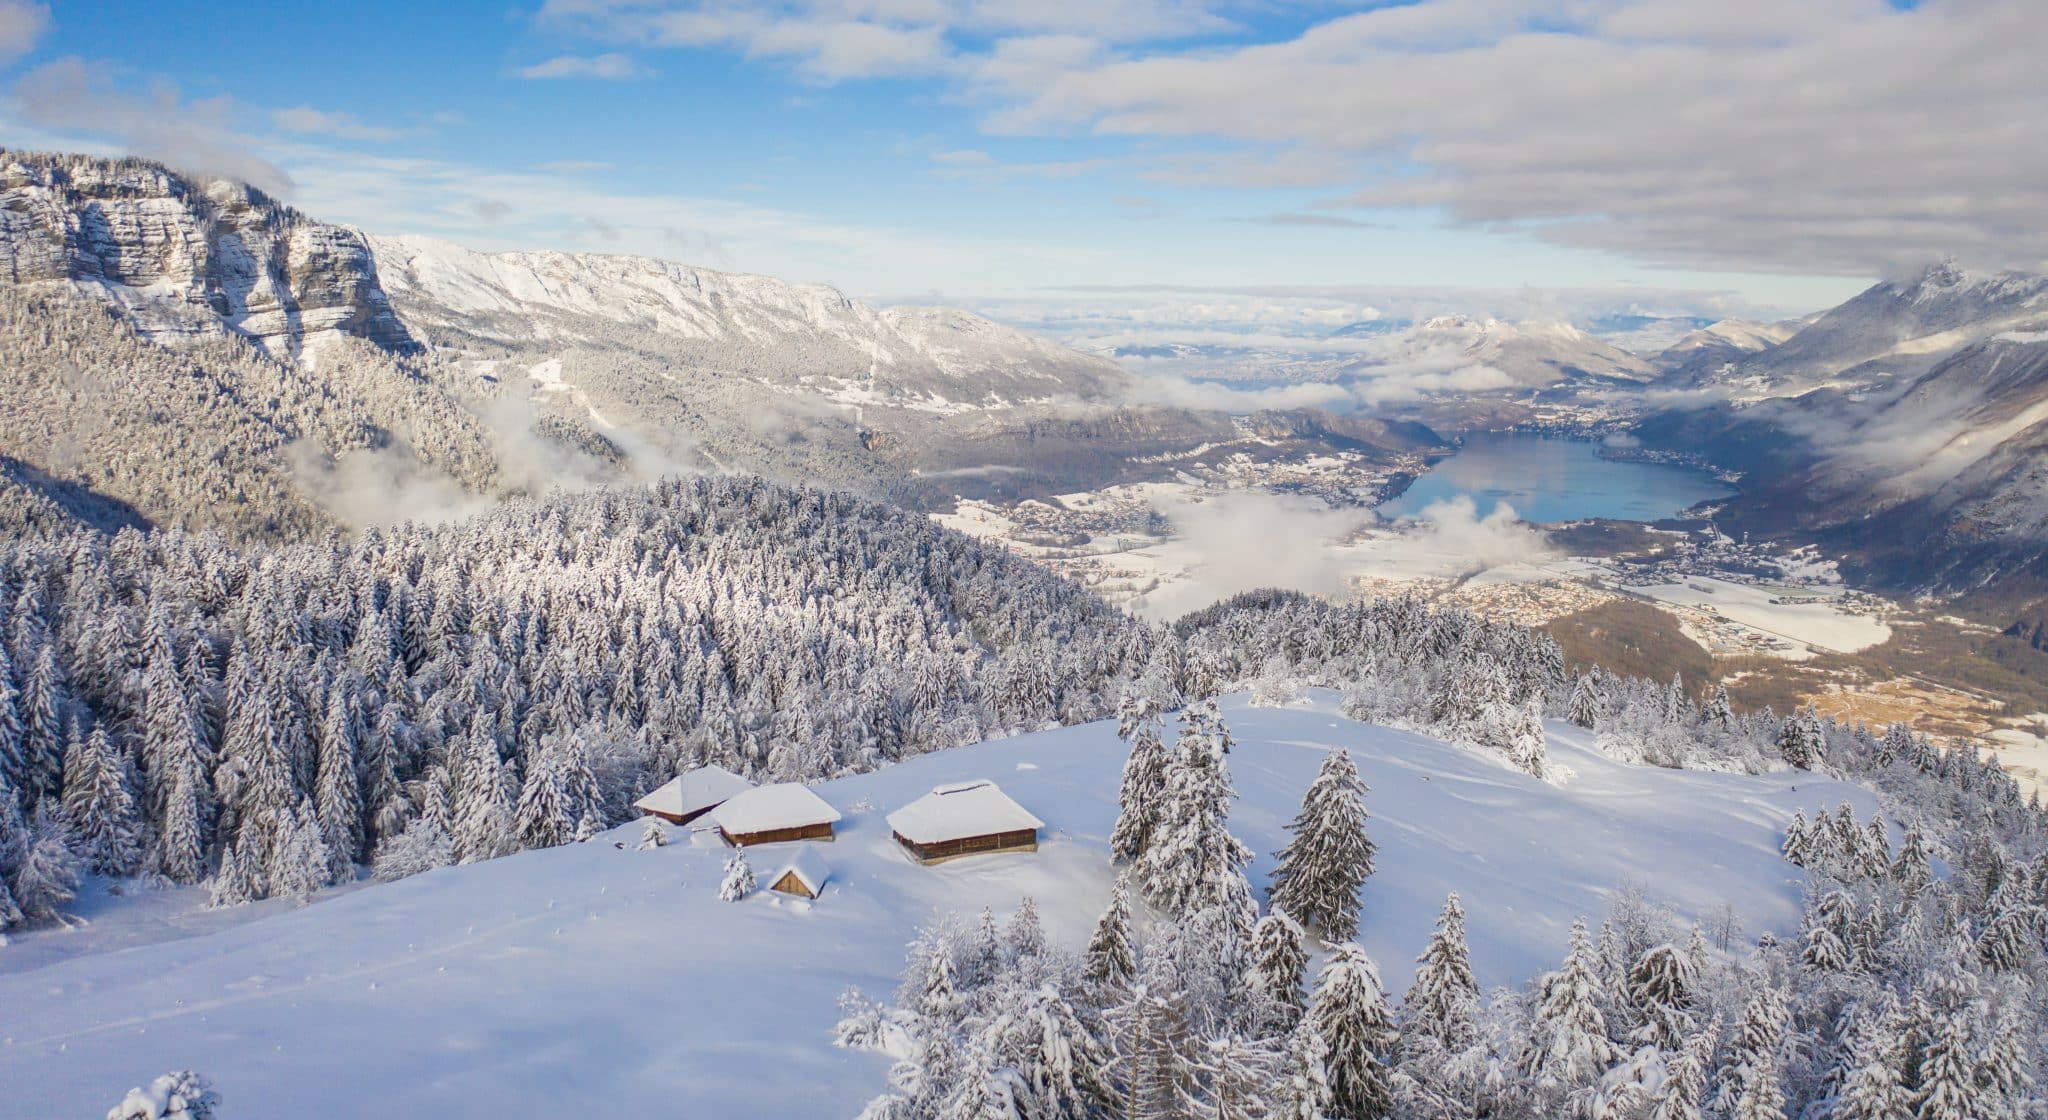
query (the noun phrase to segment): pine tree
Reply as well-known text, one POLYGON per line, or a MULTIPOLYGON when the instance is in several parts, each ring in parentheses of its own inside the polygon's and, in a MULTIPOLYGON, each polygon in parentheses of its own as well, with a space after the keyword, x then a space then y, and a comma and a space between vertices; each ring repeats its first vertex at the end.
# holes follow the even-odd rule
POLYGON ((359 736, 351 702, 340 687, 330 693, 319 740, 315 784, 316 809, 323 842, 330 854, 331 876, 336 881, 354 876, 354 868, 364 849, 363 808, 357 765, 359 736))
POLYGON ((1719 1030, 1719 1021, 1707 1025, 1668 1057, 1664 1079, 1651 1103, 1650 1120, 1701 1120, 1710 1062, 1719 1030))
POLYGON ((1269 903, 1310 928, 1319 930, 1331 941, 1346 941, 1356 934, 1360 887, 1373 870, 1376 846, 1367 834, 1364 795, 1368 792, 1347 752, 1340 749, 1326 754, 1318 775, 1307 790, 1299 812, 1287 828, 1292 840, 1279 852, 1269 903))
POLYGON ((1048 983, 1028 994, 1014 1033, 1018 1036, 1007 1054, 1015 1063, 1026 1117, 1085 1117, 1104 1114, 1115 1097, 1106 1072, 1111 1057, 1057 989, 1048 983))
POLYGON ((130 789, 127 765, 110 741, 103 726, 97 724, 82 741, 74 743, 67 757, 63 805, 72 827, 76 849, 90 872, 111 876, 133 875, 141 860, 139 812, 130 789))
POLYGON ((1975 1072, 1972 1060, 1968 1023, 1959 1012, 1939 1017, 1920 1059, 1917 1078, 1919 1089, 1915 1120, 1974 1120, 1979 1116, 1975 1072))
POLYGON ((1127 863, 1137 861, 1148 849, 1158 818, 1170 756, 1161 737, 1157 707, 1149 697, 1128 689, 1118 705, 1119 735, 1129 746, 1119 793, 1119 814, 1109 842, 1113 861, 1127 863))
POLYGON ((1387 1068, 1388 1055, 1398 1040, 1376 968, 1361 948, 1349 942, 1337 945, 1318 976, 1305 1022, 1328 1045, 1327 1072, 1332 1101, 1329 1114, 1335 1120, 1377 1120, 1390 1114, 1393 1103, 1387 1068))
POLYGON ((1119 876, 1113 887, 1109 904, 1098 923, 1085 952, 1084 963, 1084 977, 1092 984, 1104 987, 1116 987, 1128 984, 1136 973, 1136 958, 1131 941, 1131 918, 1128 895, 1128 873, 1119 876))
POLYGON ((513 804, 507 792, 507 777, 492 727, 480 716, 461 740, 459 763, 452 776, 455 782, 451 808, 456 856, 461 863, 477 862, 504 855, 513 836, 513 804))
POLYGON ((1850 1042, 1845 1060, 1846 1069, 1832 1115, 1837 1120, 1911 1120, 1913 1113, 1913 1093, 1905 1081, 1904 1061, 1907 1056, 1905 1022, 1895 1003, 1887 1002, 1880 1012, 1864 1017, 1850 1042))
POLYGON ((741 901, 757 888, 757 878, 747 861, 744 848, 736 847, 725 866, 723 879, 718 893, 721 900, 731 902, 741 901))
POLYGON ((1787 1015, 1782 995, 1775 989, 1765 985, 1750 999, 1717 1078, 1716 1106, 1722 1114, 1747 1120, 1770 1115, 1774 1100, 1781 1111, 1783 1095, 1779 1087, 1779 1050, 1783 1041, 1787 1015))
POLYGON ((661 818, 650 815, 645 818, 640 842, 638 846, 640 850, 651 850, 666 846, 669 842, 666 829, 661 818))
POLYGON ((1540 699, 1532 697, 1514 710, 1508 736, 1508 760, 1516 769, 1538 778, 1547 778, 1549 771, 1547 743, 1541 721, 1540 699))
POLYGON ((1594 669, 1577 677, 1567 703, 1567 719, 1576 726, 1587 729, 1596 729, 1607 705, 1601 693, 1597 676, 1598 670, 1594 669))
POLYGON ((1409 1038, 1427 1038, 1446 1052, 1456 1052, 1470 1045, 1475 1036, 1474 1022, 1479 1006, 1479 989, 1471 967, 1465 929, 1465 916, 1457 893, 1450 893, 1423 953, 1417 958, 1416 974, 1402 1001, 1401 1027, 1405 1044, 1409 1038))
POLYGON ((34 653, 30 670, 22 685, 19 707, 23 728, 22 752, 24 757, 22 789, 32 801, 41 796, 59 794, 62 786, 66 719, 71 703, 69 688, 52 645, 45 640, 34 653))
POLYGON ((1539 1090, 1569 1092, 1589 1084, 1620 1057, 1609 1039, 1601 1006, 1602 991, 1596 954, 1583 918, 1574 924, 1569 952, 1561 968, 1543 978, 1529 1033, 1520 1061, 1521 1068, 1533 1077, 1539 1090))
POLYGON ((1291 1034, 1306 1009, 1303 982, 1309 958, 1302 929, 1283 909, 1273 908, 1257 922, 1253 930, 1240 1000, 1245 1025, 1253 1037, 1272 1038, 1291 1034))
POLYGON ((1012 959, 1020 959, 1041 956, 1048 947, 1042 922, 1035 901, 1029 896, 1025 896, 1007 924, 1004 939, 1012 959))
POLYGON ((1289 1037, 1282 1061, 1280 1080, 1274 1090, 1274 1103, 1267 1120, 1324 1120, 1332 1114, 1334 1103, 1328 1073, 1328 1048, 1311 1021, 1303 1020, 1289 1037))
POLYGON ((25 845, 14 870, 11 887, 14 902, 28 921, 55 921, 61 917, 61 908, 74 898, 81 881, 81 863, 73 851, 70 825, 52 798, 38 803, 30 817, 25 845))
POLYGON ((192 1071, 178 1071, 158 1077, 146 1088, 132 1088, 119 1104, 107 1114, 107 1120, 214 1120, 221 1101, 205 1078, 192 1071))
POLYGON ((1227 830, 1229 803, 1237 796, 1230 784, 1224 760, 1228 737, 1212 701, 1201 701, 1183 712, 1183 727, 1167 772, 1166 787, 1153 833, 1134 871, 1147 896, 1164 913, 1178 918, 1212 907, 1225 913, 1240 937, 1248 935, 1257 913, 1243 869, 1251 860, 1251 852, 1227 830))
POLYGON ((1696 981, 1692 955, 1666 942, 1646 950, 1629 970, 1626 986, 1629 1002, 1642 1018, 1642 1025, 1635 1034, 1635 1041, 1670 1051, 1679 1050, 1693 1027, 1688 1012, 1694 1001, 1696 981))
POLYGON ((569 843, 575 835, 576 823, 570 808, 563 761, 554 740, 545 740, 528 766, 519 798, 513 813, 513 832, 520 845, 527 848, 543 848, 569 843))

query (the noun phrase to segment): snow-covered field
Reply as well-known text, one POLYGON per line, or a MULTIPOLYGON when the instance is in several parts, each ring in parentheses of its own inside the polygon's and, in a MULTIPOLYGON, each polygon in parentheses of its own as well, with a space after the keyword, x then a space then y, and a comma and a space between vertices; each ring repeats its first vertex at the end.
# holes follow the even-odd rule
MULTIPOLYGON (((641 852, 636 823, 592 841, 349 891, 302 909, 254 911, 253 920, 178 940, 93 951, 184 932, 157 906, 100 906, 94 927, 27 935, 0 950, 0 1074, 10 1119, 97 1117, 128 1089, 172 1068, 196 1068, 215 1080, 230 1116, 478 1118, 533 1115, 850 1116, 883 1085, 886 1059, 831 1046, 836 996, 850 984, 879 996, 894 988, 905 943, 920 922, 942 908, 1010 910, 1026 894, 1037 899, 1053 939, 1079 949, 1109 892, 1106 852, 1123 752, 1111 725, 1096 723, 943 752, 817 788, 845 817, 836 843, 821 846, 833 877, 815 904, 764 894, 730 905, 715 897, 726 852, 704 835, 641 852), (883 816, 941 783, 989 777, 1048 824, 1040 851, 916 866, 892 842, 883 816)), ((1751 777, 1624 767, 1590 751, 1574 728, 1552 727, 1552 756, 1577 772, 1564 786, 1548 785, 1439 740, 1341 719, 1331 693, 1316 693, 1305 707, 1257 710, 1234 698, 1223 709, 1239 744, 1229 763, 1241 796, 1232 826, 1259 854, 1253 881, 1263 888, 1286 823, 1328 748, 1350 748, 1369 786, 1379 871, 1365 886, 1361 939, 1398 992, 1448 889, 1467 903, 1474 964, 1484 985, 1520 982, 1560 958, 1573 917, 1602 913, 1605 892, 1629 877, 1687 917, 1733 902, 1754 933, 1791 930, 1798 917, 1800 881, 1776 850, 1789 813, 1852 801, 1867 816, 1875 802, 1865 791, 1802 773, 1751 777)), ((764 881, 778 863, 773 846, 749 850, 764 881)))
POLYGON ((1818 591, 1806 588, 1777 588, 1694 575, 1680 582, 1639 587, 1633 590, 1666 604, 1709 610, 1723 618, 1813 650, 1844 653, 1855 652, 1882 643, 1890 637, 1890 627, 1875 617, 1845 608, 1838 591, 1818 591))

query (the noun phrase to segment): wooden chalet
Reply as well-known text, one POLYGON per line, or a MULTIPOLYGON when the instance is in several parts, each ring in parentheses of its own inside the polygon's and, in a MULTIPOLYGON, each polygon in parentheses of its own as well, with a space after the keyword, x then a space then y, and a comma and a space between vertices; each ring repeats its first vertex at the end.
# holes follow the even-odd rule
POLYGON ((842 815, 805 786, 795 783, 782 783, 751 788, 732 797, 717 808, 709 817, 728 843, 741 847, 767 843, 801 840, 833 840, 835 824, 842 815))
POLYGON ((753 782, 715 765, 707 765, 682 774, 636 801, 633 806, 643 814, 658 817, 673 824, 682 825, 690 823, 738 794, 754 788, 753 782))
POLYGON ((921 798, 888 815, 887 820, 897 842, 922 864, 930 865, 965 856, 1007 851, 1035 851, 1043 822, 1002 792, 993 782, 982 780, 939 786, 921 798))
POLYGON ((804 845, 795 849, 789 858, 769 880, 769 890, 812 900, 818 898, 830 876, 829 866, 814 846, 804 845))

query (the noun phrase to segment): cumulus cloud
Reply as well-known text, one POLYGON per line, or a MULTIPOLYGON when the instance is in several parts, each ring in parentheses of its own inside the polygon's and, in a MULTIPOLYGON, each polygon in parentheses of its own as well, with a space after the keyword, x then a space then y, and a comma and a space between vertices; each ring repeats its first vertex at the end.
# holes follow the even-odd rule
POLYGON ((225 96, 194 101, 184 101, 175 86, 158 83, 145 95, 136 95, 117 89, 107 66, 68 56, 28 72, 14 89, 14 100, 22 118, 33 126, 66 133, 84 133, 110 140, 133 154, 156 159, 183 170, 238 179, 278 195, 290 193, 293 181, 277 165, 252 153, 245 140, 232 130, 233 103, 225 96))
POLYGON ((647 76, 650 72, 629 56, 616 52, 589 56, 562 55, 522 68, 516 72, 522 78, 539 80, 570 79, 630 80, 647 76))
POLYGON ((1556 554, 1540 530, 1519 520, 1519 515, 1508 502, 1497 502, 1485 516, 1479 516, 1473 497, 1460 495, 1430 504, 1418 514, 1416 530, 1403 540, 1403 546, 1448 560, 1447 572, 1458 576, 1471 575, 1492 568, 1540 560, 1556 554))
POLYGON ((1262 587, 1283 587, 1318 595, 1343 591, 1348 565, 1336 547, 1343 539, 1374 520, 1367 510, 1335 510, 1312 498, 1247 491, 1226 491, 1167 500, 1156 507, 1174 526, 1176 538, 1172 553, 1189 564, 1190 579, 1165 585, 1146 596, 1140 606, 1146 615, 1160 619, 1176 617, 1244 591, 1262 587))
POLYGON ((21 0, 0 0, 0 66, 8 65, 30 52, 40 41, 50 22, 49 8, 44 4, 25 2, 21 0))

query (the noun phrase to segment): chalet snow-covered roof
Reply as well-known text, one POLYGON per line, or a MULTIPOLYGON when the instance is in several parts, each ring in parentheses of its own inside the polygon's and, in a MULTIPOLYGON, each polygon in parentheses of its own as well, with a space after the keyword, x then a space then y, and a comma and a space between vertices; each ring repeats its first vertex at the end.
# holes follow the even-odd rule
POLYGON ((982 780, 938 786, 926 795, 888 815, 887 821, 894 832, 913 843, 928 844, 998 833, 1042 828, 1043 822, 1001 791, 992 781, 982 780))
POLYGON ((763 881, 772 887, 782 882, 786 876, 794 875, 812 898, 819 895, 830 876, 830 868, 819 851, 819 846, 812 844, 802 844, 796 846, 787 859, 774 873, 763 881))
POLYGON ((797 783, 779 783, 748 789, 732 797, 712 812, 712 820, 728 833, 747 834, 836 822, 842 818, 840 813, 805 786, 797 783))
POLYGON ((744 791, 754 788, 748 780, 716 765, 708 765, 694 769, 671 780, 634 803, 636 809, 675 816, 686 816, 717 805, 744 791))

